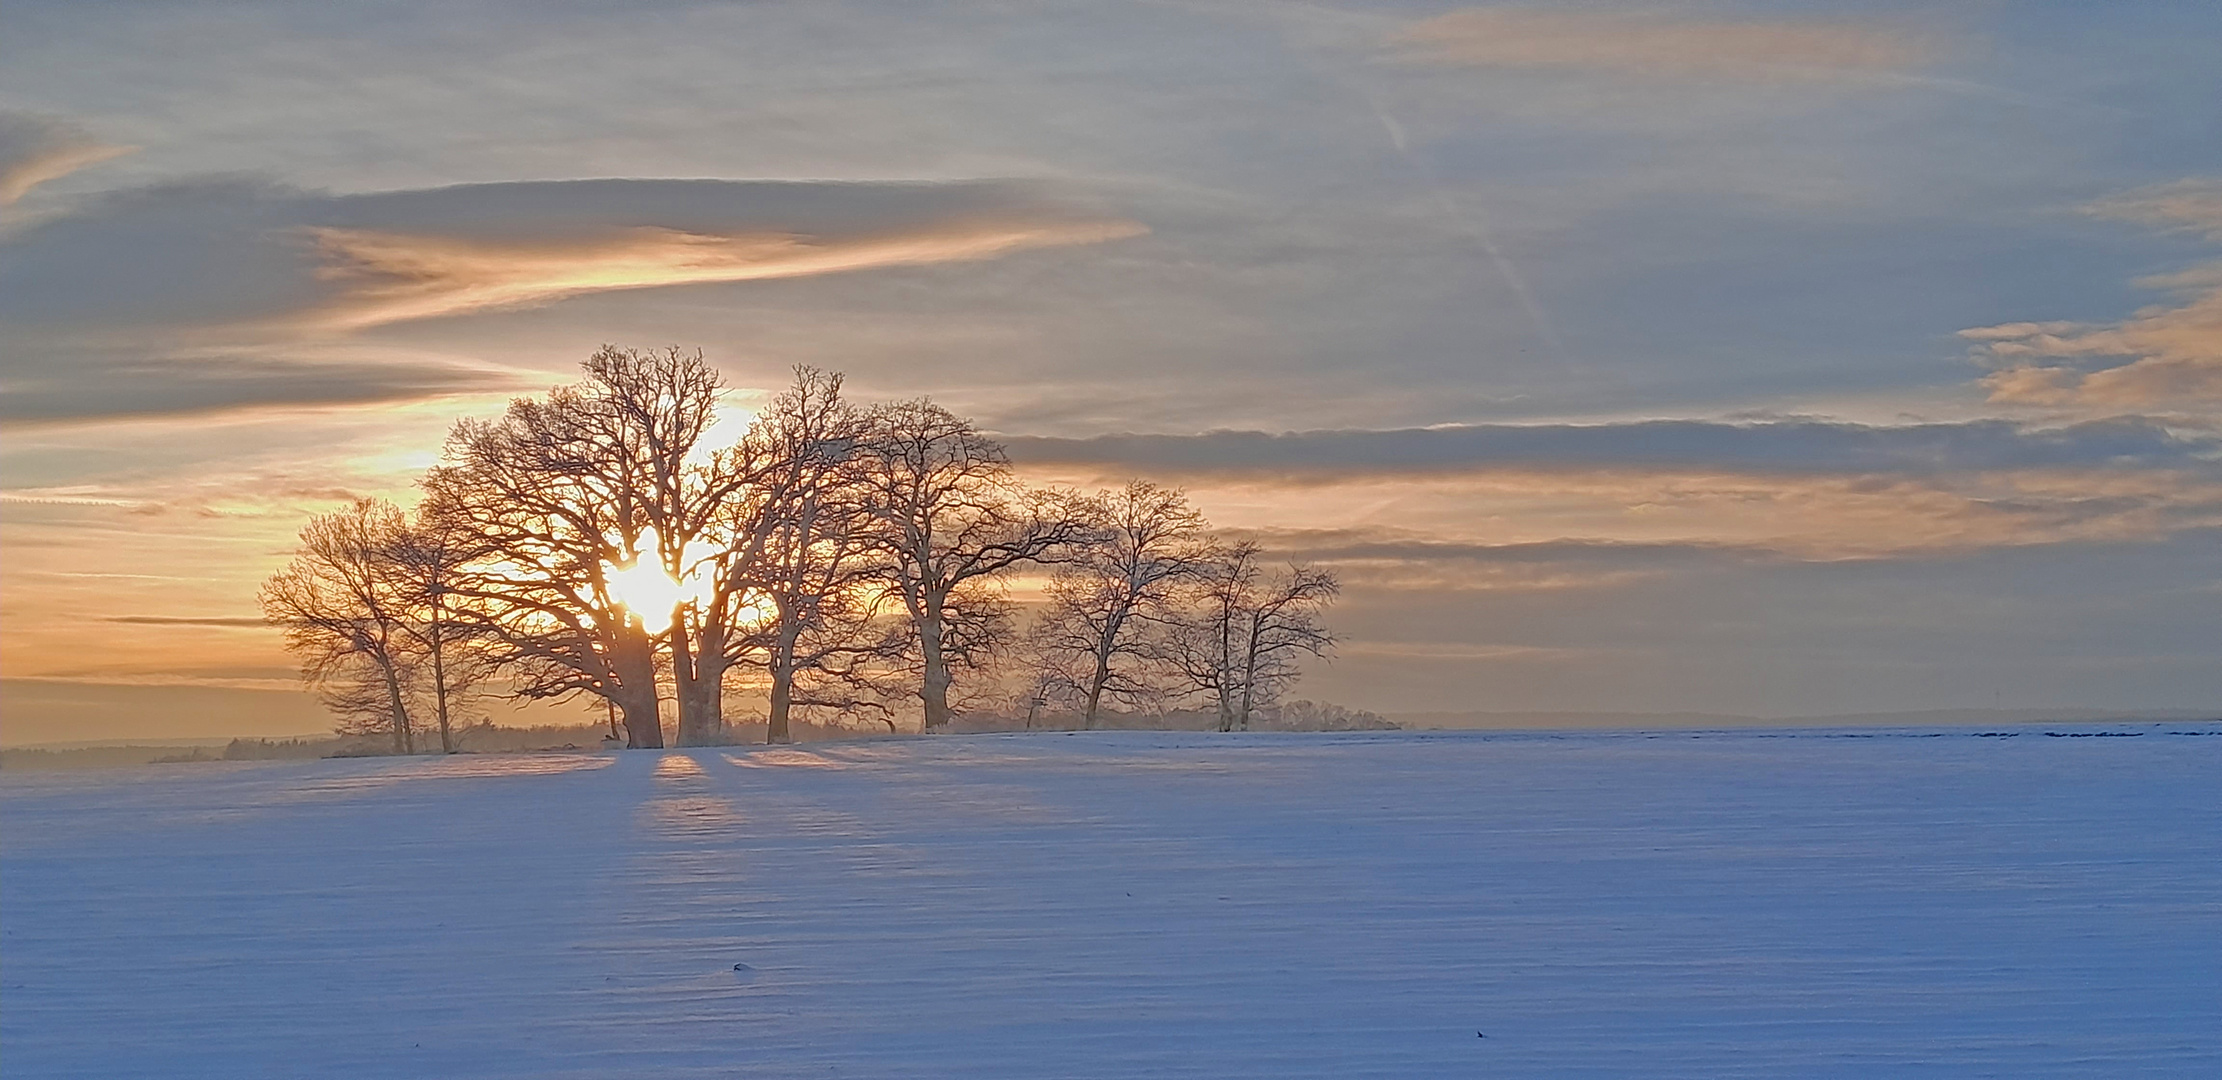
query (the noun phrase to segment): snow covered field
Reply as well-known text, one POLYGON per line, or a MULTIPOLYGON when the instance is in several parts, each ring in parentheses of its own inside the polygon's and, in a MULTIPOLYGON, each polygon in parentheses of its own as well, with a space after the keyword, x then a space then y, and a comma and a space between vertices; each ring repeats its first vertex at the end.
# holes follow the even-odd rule
POLYGON ((2139 737, 1978 737, 1973 731, 1531 735, 1428 733, 1227 736, 1171 733, 951 737, 763 749, 152 767, 95 774, 12 775, 0 782, 0 1074, 41 1076, 1558 1077, 2222 1076, 2222 738, 2176 724, 2095 728, 2139 737))

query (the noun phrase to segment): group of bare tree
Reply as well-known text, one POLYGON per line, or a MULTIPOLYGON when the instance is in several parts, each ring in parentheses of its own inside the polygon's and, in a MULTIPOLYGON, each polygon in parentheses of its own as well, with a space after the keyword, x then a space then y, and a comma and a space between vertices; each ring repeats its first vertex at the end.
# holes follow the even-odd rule
POLYGON ((582 382, 514 402, 499 418, 459 422, 414 514, 368 499, 310 521, 295 560, 266 583, 261 601, 348 732, 390 734, 396 752, 413 752, 428 711, 448 752, 464 694, 499 676, 508 695, 530 699, 601 698, 631 747, 662 747, 661 702, 674 701, 681 745, 728 742, 725 694, 745 677, 767 694, 768 739, 786 742, 798 712, 894 723, 901 701, 917 702, 926 732, 946 729, 957 710, 995 698, 1015 663, 1024 676, 1024 707, 1070 710, 1092 727, 1105 707, 1153 708, 1198 698, 1217 710, 1222 730, 1241 727, 1295 677, 1297 661, 1332 645, 1318 617, 1337 589, 1330 574, 1299 566, 1267 571, 1254 544, 1218 542, 1181 492, 1140 482, 1093 496, 1024 486, 999 445, 968 421, 925 399, 862 407, 843 400, 841 376, 806 368, 731 441, 714 438, 724 384, 699 353, 604 349, 586 362, 582 382), (1051 571, 1043 610, 1023 634, 1006 584, 1025 567, 1051 571))
POLYGON ((1139 481, 1085 501, 1091 541, 1057 567, 1027 641, 1034 666, 1027 707, 1065 705, 1091 728, 1109 703, 1147 710, 1197 698, 1217 712, 1219 730, 1248 730, 1256 711, 1271 706, 1297 675, 1300 657, 1325 655, 1334 643, 1320 617, 1339 589, 1332 573, 1296 564, 1269 571, 1253 541, 1224 542, 1209 534, 1205 521, 1179 491, 1139 481))
POLYGON ((302 658, 304 674, 339 718, 338 730, 344 734, 391 736, 395 753, 415 753, 427 710, 443 752, 455 752, 459 707, 472 687, 488 674, 483 653, 470 647, 475 636, 452 602, 453 576, 468 559, 459 537, 380 500, 363 499, 312 520, 302 532, 299 554, 261 587, 260 600, 267 617, 285 629, 288 647, 302 658))

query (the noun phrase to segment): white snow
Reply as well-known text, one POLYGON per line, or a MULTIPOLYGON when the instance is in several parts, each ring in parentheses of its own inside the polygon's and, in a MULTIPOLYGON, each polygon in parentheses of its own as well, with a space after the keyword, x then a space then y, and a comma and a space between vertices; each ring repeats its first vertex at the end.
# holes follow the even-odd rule
POLYGON ((154 767, 97 774, 10 775, 0 785, 0 1071, 9 1077, 792 1077, 2222 1077, 2222 738, 2178 725, 2099 727, 2137 737, 1978 737, 1970 731, 1502 734, 1224 735, 1169 733, 942 737, 787 748, 154 767))

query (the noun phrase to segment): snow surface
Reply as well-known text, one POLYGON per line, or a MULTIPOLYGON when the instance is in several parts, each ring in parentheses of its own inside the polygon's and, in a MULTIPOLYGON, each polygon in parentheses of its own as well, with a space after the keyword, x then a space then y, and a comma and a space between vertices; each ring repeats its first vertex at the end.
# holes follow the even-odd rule
POLYGON ((1980 737, 1970 731, 1336 735, 1140 733, 948 737, 754 749, 200 765, 9 777, 0 784, 0 1074, 42 1076, 1649 1077, 2222 1077, 2222 738, 2183 724, 2093 728, 2137 737, 1980 737))

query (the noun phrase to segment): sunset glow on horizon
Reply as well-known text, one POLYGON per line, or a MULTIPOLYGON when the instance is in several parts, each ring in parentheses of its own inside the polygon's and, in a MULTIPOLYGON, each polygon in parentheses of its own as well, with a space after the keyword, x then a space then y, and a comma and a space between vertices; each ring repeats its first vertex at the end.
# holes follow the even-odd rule
MULTIPOLYGON (((679 3, 531 12, 503 0, 322 11, 296 5, 83 5, 34 0, 0 15, 0 651, 5 742, 310 733, 325 721, 255 599, 308 517, 368 496, 412 507, 454 424, 570 382, 599 346, 700 349, 728 383, 713 444, 730 445, 799 364, 844 373, 857 402, 931 397, 1003 439, 1024 482, 1093 491, 1140 478, 1182 488, 1217 527, 1341 576, 1337 658, 1306 665, 1305 696, 1390 712, 1692 712, 1784 716, 1969 708, 2195 709, 2222 704, 2222 70, 2212 56, 2222 12, 2184 4, 1606 3, 854 8, 679 3)), ((666 574, 650 536, 608 584, 654 630, 704 584, 666 574)), ((568 723, 602 716, 570 704, 521 714, 568 723)), ((1011 584, 1022 607, 1040 598, 1038 575, 1011 584)))

